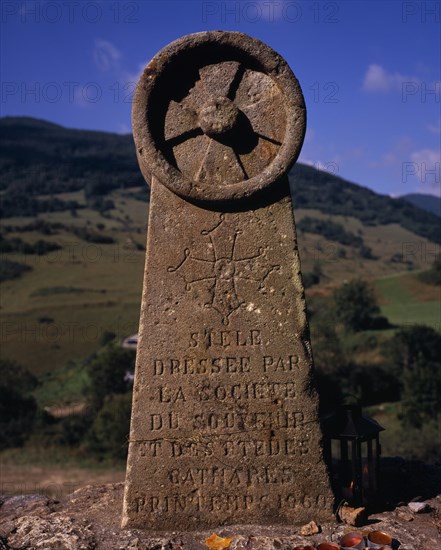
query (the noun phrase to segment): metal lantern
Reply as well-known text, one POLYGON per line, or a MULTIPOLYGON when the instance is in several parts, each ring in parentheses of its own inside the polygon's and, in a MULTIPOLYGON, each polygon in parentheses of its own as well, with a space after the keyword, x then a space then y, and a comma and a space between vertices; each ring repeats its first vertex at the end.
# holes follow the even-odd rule
POLYGON ((378 499, 380 480, 380 463, 381 447, 378 434, 385 429, 374 420, 363 415, 359 403, 341 405, 335 413, 325 419, 323 424, 326 441, 326 450, 334 491, 338 500, 346 500, 350 506, 365 506, 373 503, 378 499))

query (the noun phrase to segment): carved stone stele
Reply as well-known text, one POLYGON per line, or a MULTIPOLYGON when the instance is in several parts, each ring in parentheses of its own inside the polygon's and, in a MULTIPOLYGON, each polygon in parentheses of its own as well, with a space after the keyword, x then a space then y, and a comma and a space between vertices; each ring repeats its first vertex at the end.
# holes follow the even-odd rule
POLYGON ((244 34, 218 31, 189 35, 162 49, 146 68, 134 93, 133 130, 140 168, 151 186, 151 201, 123 517, 123 526, 159 531, 210 528, 226 524, 289 524, 332 519, 333 497, 323 456, 317 397, 312 378, 313 367, 291 198, 286 173, 298 156, 304 138, 306 115, 301 88, 286 62, 268 46, 244 34))

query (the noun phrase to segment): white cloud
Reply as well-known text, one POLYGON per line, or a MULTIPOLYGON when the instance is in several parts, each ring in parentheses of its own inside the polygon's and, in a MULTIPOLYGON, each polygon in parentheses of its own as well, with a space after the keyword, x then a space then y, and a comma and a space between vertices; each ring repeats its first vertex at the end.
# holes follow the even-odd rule
POLYGON ((99 39, 95 41, 95 47, 93 53, 93 57, 96 67, 102 72, 110 72, 126 82, 132 82, 137 83, 147 63, 139 63, 135 71, 133 72, 126 70, 123 65, 123 55, 119 49, 112 43, 106 40, 99 39))
POLYGON ((120 69, 120 64, 122 57, 121 53, 110 41, 100 39, 95 41, 95 46, 93 54, 94 61, 98 69, 103 72, 118 72, 120 69))
MULTIPOLYGON (((131 84, 136 85, 147 63, 139 63, 135 71, 134 72, 126 70, 123 61, 124 61, 122 52, 113 44, 109 41, 100 39, 95 40, 95 47, 93 53, 94 62, 99 71, 103 73, 109 73, 120 81, 122 87, 131 84)), ((127 87, 123 89, 128 93, 131 88, 127 87)))
POLYGON ((364 77, 362 87, 363 90, 369 92, 380 92, 387 93, 396 90, 401 90, 404 82, 419 82, 419 79, 414 78, 397 73, 391 73, 384 69, 381 65, 375 64, 370 64, 364 77))
POLYGON ((435 134, 441 134, 441 123, 439 122, 436 124, 430 124, 427 126, 427 130, 432 133, 435 134))
POLYGON ((119 123, 117 126, 117 133, 122 134, 127 134, 131 133, 131 129, 129 125, 125 123, 119 123))
POLYGON ((410 157, 413 162, 421 163, 425 163, 426 167, 434 167, 436 163, 440 164, 441 158, 441 154, 439 150, 431 149, 424 149, 419 151, 413 152, 410 157))

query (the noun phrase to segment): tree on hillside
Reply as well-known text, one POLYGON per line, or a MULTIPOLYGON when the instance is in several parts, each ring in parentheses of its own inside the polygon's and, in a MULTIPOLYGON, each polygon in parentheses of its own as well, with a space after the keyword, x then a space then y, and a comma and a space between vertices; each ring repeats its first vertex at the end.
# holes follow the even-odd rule
POLYGON ((91 381, 92 403, 97 408, 101 408, 104 402, 105 397, 110 394, 121 394, 126 392, 130 389, 131 383, 127 376, 127 373, 133 373, 136 353, 132 350, 124 349, 116 344, 110 344, 101 350, 88 366, 88 371, 91 381))
POLYGON ((0 359, 0 384, 9 387, 13 387, 18 390, 23 394, 29 393, 32 390, 37 386, 38 382, 35 376, 15 361, 7 359, 0 359))
POLYGON ((97 414, 94 420, 91 428, 87 436, 87 447, 91 450, 103 456, 107 455, 119 459, 125 459, 127 455, 132 398, 131 392, 117 395, 110 395, 105 398, 103 406, 97 414))
POLYGON ((403 328, 396 332, 394 336, 386 345, 385 353, 397 374, 401 374, 404 369, 412 369, 415 363, 420 356, 427 361, 431 362, 439 360, 439 352, 441 348, 441 335, 431 327, 423 325, 414 325, 403 328))
POLYGON ((356 332, 369 329, 373 326, 373 318, 378 315, 380 311, 373 293, 366 281, 359 279, 355 279, 346 283, 341 287, 334 291, 334 296, 335 312, 337 317, 343 324, 346 330, 356 332))
POLYGON ((421 273, 419 277, 423 282, 434 285, 441 285, 441 255, 438 255, 435 259, 430 269, 421 273))
POLYGON ((441 414, 441 368, 438 361, 428 360, 420 353, 415 359, 411 368, 406 368, 403 373, 402 380, 402 420, 405 426, 409 425, 414 427, 419 428, 428 421, 438 418, 441 414))
POLYGON ((434 419, 441 415, 441 367, 439 359, 439 351, 441 347, 441 334, 430 327, 421 325, 404 328, 397 332, 388 345, 386 351, 393 369, 401 382, 401 395, 403 410, 403 424, 419 427, 429 420, 434 419))
POLYGON ((303 273, 303 283, 305 288, 309 288, 314 285, 319 284, 323 274, 320 263, 315 261, 311 272, 307 272, 303 273))
POLYGON ((4 360, 0 360, 0 450, 9 447, 22 445, 30 434, 32 430, 37 409, 37 405, 35 399, 31 396, 27 394, 36 386, 37 382, 34 376, 14 361, 4 360))

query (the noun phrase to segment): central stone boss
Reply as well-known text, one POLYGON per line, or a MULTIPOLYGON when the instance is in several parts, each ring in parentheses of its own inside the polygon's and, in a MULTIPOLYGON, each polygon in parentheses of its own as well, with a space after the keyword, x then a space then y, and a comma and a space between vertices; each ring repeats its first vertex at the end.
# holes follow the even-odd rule
POLYGON ((133 131, 140 168, 151 187, 150 213, 122 526, 160 531, 205 529, 227 524, 289 524, 332 518, 333 497, 323 455, 317 397, 312 378, 313 367, 293 212, 287 173, 299 155, 305 132, 306 111, 300 86, 286 62, 266 44, 241 33, 215 31, 185 36, 160 51, 145 69, 136 89, 133 108, 133 131))

